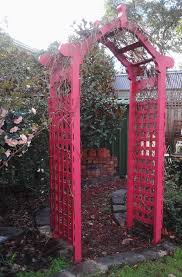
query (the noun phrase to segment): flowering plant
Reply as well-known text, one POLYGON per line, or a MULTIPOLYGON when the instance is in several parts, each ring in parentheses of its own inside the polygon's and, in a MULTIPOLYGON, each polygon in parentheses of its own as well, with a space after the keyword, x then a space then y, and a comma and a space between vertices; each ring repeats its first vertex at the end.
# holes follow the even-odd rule
POLYGON ((34 123, 34 117, 36 113, 35 107, 25 112, 9 111, 1 107, 0 110, 0 166, 7 166, 9 161, 15 154, 20 156, 25 153, 27 149, 30 145, 32 139, 39 130, 38 125, 34 123))

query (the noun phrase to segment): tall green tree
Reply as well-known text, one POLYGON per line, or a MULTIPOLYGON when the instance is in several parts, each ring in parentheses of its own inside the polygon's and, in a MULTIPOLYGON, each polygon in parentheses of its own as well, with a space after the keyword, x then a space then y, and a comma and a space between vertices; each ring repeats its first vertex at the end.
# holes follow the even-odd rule
MULTIPOLYGON (((106 145, 115 139, 117 129, 124 112, 124 108, 119 107, 117 103, 116 96, 112 85, 115 78, 116 71, 115 70, 113 57, 107 53, 105 47, 97 43, 90 49, 90 50, 87 56, 85 57, 84 62, 81 68, 81 139, 83 148, 92 147, 101 147, 106 145)), ((72 41, 85 39, 90 35, 95 33, 95 28, 92 24, 88 24, 84 19, 80 25, 74 25, 74 37, 70 38, 72 41)))
MULTIPOLYGON (((182 17, 182 0, 157 0, 153 1, 149 0, 125 0, 121 2, 127 3, 128 17, 129 19, 138 23, 146 33, 148 33, 150 39, 159 49, 161 53, 166 53, 170 51, 178 52, 182 52, 182 39, 178 32, 177 33, 177 28, 182 17)), ((110 19, 116 17, 117 13, 116 8, 121 1, 119 0, 105 0, 105 16, 110 19)))

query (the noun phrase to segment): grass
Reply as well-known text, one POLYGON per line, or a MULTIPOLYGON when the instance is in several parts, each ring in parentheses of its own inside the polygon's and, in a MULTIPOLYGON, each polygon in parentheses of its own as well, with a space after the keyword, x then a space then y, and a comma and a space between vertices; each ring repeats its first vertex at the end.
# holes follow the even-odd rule
POLYGON ((16 277, 48 277, 55 273, 56 273, 60 271, 69 267, 71 265, 66 261, 65 260, 58 258, 56 258, 51 261, 51 264, 48 270, 46 271, 42 271, 32 272, 34 271, 27 272, 23 272, 17 273, 16 277))
POLYGON ((161 259, 157 261, 153 261, 139 264, 132 267, 126 266, 119 270, 114 270, 107 275, 107 276, 112 277, 168 277, 169 274, 172 274, 177 277, 182 277, 182 249, 178 248, 175 252, 173 256, 168 256, 161 259))
MULTIPOLYGON (((125 266, 121 269, 114 269, 106 276, 111 277, 168 277, 169 274, 173 274, 176 277, 182 277, 182 248, 178 248, 172 256, 168 256, 160 259, 161 260, 147 262, 138 264, 134 266, 125 266)), ((16 276, 19 277, 48 277, 57 272, 64 269, 69 267, 70 265, 67 261, 57 258, 58 259, 53 259, 51 263, 50 268, 45 272, 37 271, 39 272, 22 272, 17 274, 16 276)), ((105 276, 107 275, 96 275, 98 277, 105 276)))

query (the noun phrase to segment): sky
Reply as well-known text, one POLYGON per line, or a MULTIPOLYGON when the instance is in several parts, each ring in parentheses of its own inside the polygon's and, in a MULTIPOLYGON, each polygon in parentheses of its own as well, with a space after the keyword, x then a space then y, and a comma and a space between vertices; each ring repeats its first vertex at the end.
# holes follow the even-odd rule
MULTIPOLYGON (((82 18, 93 22, 100 19, 104 14, 104 0, 72 0, 68 1, 64 0, 0 0, 0 23, 6 17, 8 22, 7 31, 12 37, 33 48, 42 49, 47 49, 49 44, 56 40, 63 43, 66 42, 67 38, 71 33, 71 26, 73 21, 80 22, 82 18)), ((178 68, 178 64, 182 64, 182 55, 172 54, 175 59, 175 68, 178 68)))
POLYGON ((48 45, 52 42, 56 40, 63 42, 65 42, 67 38, 71 31, 70 27, 75 19, 78 23, 83 18, 89 21, 93 22, 100 19, 104 13, 104 0, 76 0, 74 1, 58 0, 0 0, 0 16, 1 20, 4 16, 7 16, 8 26, 7 30, 10 35, 20 41, 34 48, 42 49, 46 49, 48 45))

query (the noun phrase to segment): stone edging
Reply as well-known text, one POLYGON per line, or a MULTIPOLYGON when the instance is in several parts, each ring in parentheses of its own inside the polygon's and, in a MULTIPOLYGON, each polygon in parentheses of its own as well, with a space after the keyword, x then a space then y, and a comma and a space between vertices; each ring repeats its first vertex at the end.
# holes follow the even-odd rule
POLYGON ((175 250, 177 246, 174 244, 168 241, 164 241, 164 242, 156 246, 146 249, 138 251, 130 251, 119 254, 112 255, 98 258, 95 260, 87 260, 79 264, 73 266, 69 269, 68 270, 64 270, 49 277, 78 277, 95 276, 96 274, 107 273, 112 267, 116 266, 121 267, 125 265, 133 265, 140 262, 145 262, 147 261, 156 260, 162 257, 166 256, 175 250))

